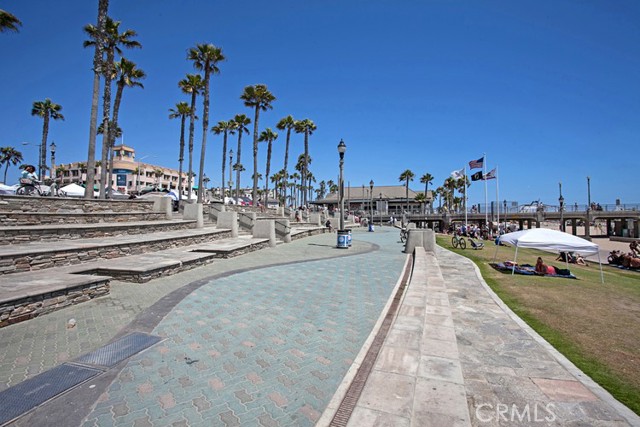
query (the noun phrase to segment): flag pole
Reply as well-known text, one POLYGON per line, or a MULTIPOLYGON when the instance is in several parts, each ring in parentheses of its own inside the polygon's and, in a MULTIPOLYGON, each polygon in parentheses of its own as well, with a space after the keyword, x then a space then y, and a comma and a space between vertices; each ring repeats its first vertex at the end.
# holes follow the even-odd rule
MULTIPOLYGON (((484 179, 485 195, 485 225, 488 229, 489 222, 488 224, 488 206, 487 185, 487 181, 488 180, 484 179)), ((483 153, 483 178, 485 177, 486 173, 486 166, 487 162, 486 153, 483 153)))
POLYGON ((467 185, 466 187, 467 180, 466 165, 464 165, 463 184, 463 192, 464 190, 463 197, 463 205, 465 216, 465 230, 466 230, 468 226, 467 217, 467 185))
POLYGON ((497 165, 495 169, 496 171, 496 199, 497 215, 497 219, 496 223, 498 228, 498 235, 499 235, 500 215, 499 191, 499 189, 498 166, 497 165))

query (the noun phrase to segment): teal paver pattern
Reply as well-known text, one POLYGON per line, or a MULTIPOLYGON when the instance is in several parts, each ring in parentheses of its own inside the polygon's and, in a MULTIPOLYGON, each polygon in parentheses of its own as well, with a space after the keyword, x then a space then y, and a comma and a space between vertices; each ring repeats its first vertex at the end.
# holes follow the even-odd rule
POLYGON ((358 234, 353 238, 377 244, 378 250, 357 255, 253 269, 210 280, 176 305, 151 333, 164 337, 164 341, 131 359, 96 404, 82 426, 186 426, 209 425, 234 426, 312 426, 318 420, 378 319, 401 273, 406 257, 394 231, 358 234))

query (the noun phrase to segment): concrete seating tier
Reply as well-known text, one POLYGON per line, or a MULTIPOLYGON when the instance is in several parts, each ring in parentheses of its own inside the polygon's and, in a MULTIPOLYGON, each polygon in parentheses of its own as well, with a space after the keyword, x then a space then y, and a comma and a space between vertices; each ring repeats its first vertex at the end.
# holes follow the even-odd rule
POLYGON ((61 273, 53 275, 49 272, 42 272, 25 274, 12 280, 4 280, 0 277, 0 327, 27 320, 65 307, 83 302, 109 293, 109 278, 96 276, 61 273))
MULTIPOLYGON (((147 220, 162 220, 166 218, 166 214, 158 212, 52 212, 27 212, 5 211, 0 210, 0 226, 24 226, 35 225, 58 224, 87 224, 112 222, 116 223, 129 222, 129 221, 136 222, 147 220)), ((0 208, 4 207, 0 204, 0 208)))
POLYGON ((0 211, 9 212, 57 212, 80 213, 115 212, 153 212, 154 201, 141 199, 127 200, 109 200, 85 199, 58 197, 38 197, 6 195, 0 195, 0 211))
POLYGON ((75 240, 65 240, 48 242, 44 241, 12 245, 7 245, 0 247, 0 274, 8 274, 78 264, 99 259, 111 259, 191 245, 231 237, 231 230, 206 227, 198 229, 159 232, 141 235, 128 235, 99 238, 75 240))
POLYGON ((237 256, 268 247, 269 243, 268 239, 259 239, 248 236, 241 236, 201 244, 130 256, 116 260, 102 260, 36 272, 16 273, 9 275, 0 276, 0 327, 26 320, 109 293, 109 280, 113 278, 121 281, 143 283, 158 277, 174 274, 210 263, 217 259, 237 256))
POLYGON ((0 227, 0 245, 18 244, 27 242, 90 238, 138 234, 189 229, 195 228, 197 221, 193 220, 159 220, 161 221, 115 222, 88 224, 74 224, 14 226, 0 227))
POLYGON ((309 225, 307 226, 301 226, 301 222, 297 224, 292 224, 291 229, 291 239, 294 240, 315 235, 324 233, 330 231, 325 227, 321 227, 309 225))

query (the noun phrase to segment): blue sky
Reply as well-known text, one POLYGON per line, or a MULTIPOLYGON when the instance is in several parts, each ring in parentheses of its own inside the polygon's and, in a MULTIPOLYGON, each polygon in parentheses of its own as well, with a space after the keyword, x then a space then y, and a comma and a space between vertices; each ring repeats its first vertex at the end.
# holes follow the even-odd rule
MULTIPOLYGON (((416 1, 350 0, 298 1, 110 0, 109 16, 122 22, 121 28, 135 30, 144 48, 124 53, 148 74, 143 88, 125 90, 120 115, 125 142, 147 161, 178 169, 179 120, 168 120, 168 109, 187 99, 176 83, 194 70, 186 58, 187 49, 205 41, 222 48, 227 60, 219 65, 222 73, 212 78, 211 125, 240 113, 254 117, 239 98, 245 86, 263 82, 277 98, 271 110, 261 114, 260 131, 287 115, 314 120, 318 128, 310 140, 311 170, 318 180, 338 180, 337 144, 342 137, 347 145, 344 179, 352 185, 399 185, 399 175, 408 168, 417 175, 410 188, 424 190, 419 177, 430 172, 437 187, 455 170, 486 153, 488 170, 498 166, 500 199, 528 202, 540 198, 545 204, 557 204, 559 181, 567 204, 587 202, 587 176, 591 176, 591 200, 600 203, 640 203, 637 181, 640 126, 640 2, 635 0, 603 1, 416 1)), ((82 48, 84 24, 96 22, 98 1, 0 0, 0 7, 16 15, 23 23, 19 33, 0 33, 0 49, 3 59, 0 83, 0 145, 21 148, 27 162, 37 163, 37 147, 21 146, 22 141, 40 143, 43 121, 30 115, 32 102, 48 98, 63 106, 64 121, 52 122, 48 139, 58 145, 56 163, 86 161, 92 81, 92 50, 82 48)), ((209 133, 205 173, 219 186, 222 138, 209 133)), ((244 183, 249 183, 252 170, 250 137, 243 140, 244 183)), ((285 136, 282 132, 273 149, 272 172, 282 168, 285 136)), ((484 202, 484 184, 475 182, 469 190, 469 203, 484 202)), ((291 158, 303 153, 303 136, 292 137, 291 158)), ((194 165, 198 164, 202 124, 196 124, 194 165)), ((264 174, 266 145, 260 144, 260 172, 264 174)), ((489 200, 496 200, 495 181, 488 181, 489 200)))

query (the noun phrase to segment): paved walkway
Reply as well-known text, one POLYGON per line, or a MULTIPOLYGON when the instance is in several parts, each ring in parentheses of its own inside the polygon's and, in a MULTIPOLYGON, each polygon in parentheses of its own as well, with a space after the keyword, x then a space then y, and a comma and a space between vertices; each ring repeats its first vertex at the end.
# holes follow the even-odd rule
MULTIPOLYGON (((0 330, 0 390, 96 348, 132 330, 162 336, 163 341, 13 423, 17 426, 74 425, 93 426, 298 426, 327 425, 334 392, 338 397, 346 386, 342 378, 352 378, 350 367, 363 356, 362 346, 369 343, 396 288, 406 259, 395 229, 384 228, 373 233, 356 232, 351 250, 335 250, 335 235, 318 235, 139 285, 114 281, 111 295, 0 330), (67 330, 67 319, 74 317, 78 325, 67 330)), ((561 426, 640 426, 640 420, 581 374, 495 300, 471 263, 448 251, 438 250, 437 258, 428 254, 421 268, 425 283, 411 283, 349 425, 438 426, 556 425, 561 426)))

